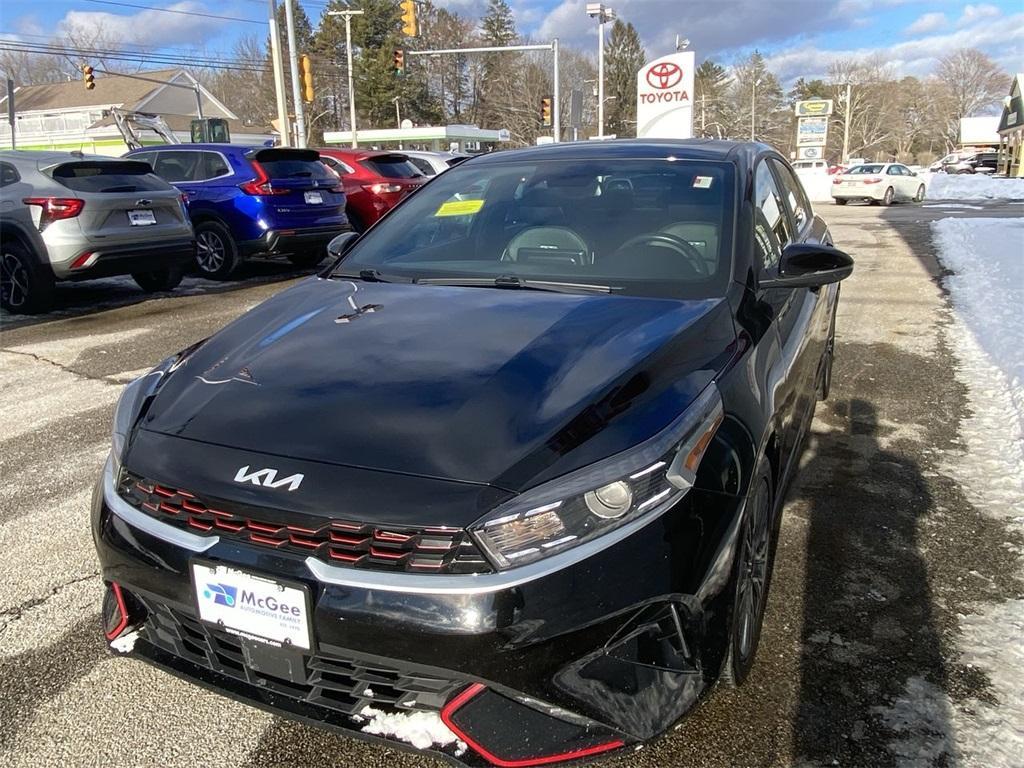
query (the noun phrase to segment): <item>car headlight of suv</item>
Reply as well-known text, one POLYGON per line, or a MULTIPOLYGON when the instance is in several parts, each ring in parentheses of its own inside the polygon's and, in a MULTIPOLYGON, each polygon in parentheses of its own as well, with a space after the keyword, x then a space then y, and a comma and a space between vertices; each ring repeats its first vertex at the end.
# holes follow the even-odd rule
POLYGON ((722 401, 717 387, 711 383, 675 422, 650 439, 628 450, 534 488, 505 503, 470 528, 471 533, 496 567, 503 570, 529 563, 584 543, 633 521, 656 516, 683 497, 694 484, 698 467, 723 417, 722 401))
POLYGON ((199 342, 172 356, 159 363, 154 369, 128 384, 123 391, 116 405, 112 431, 112 455, 114 474, 117 477, 132 430, 141 415, 147 399, 154 395, 167 375, 173 372, 183 365, 187 359, 203 342, 199 342))

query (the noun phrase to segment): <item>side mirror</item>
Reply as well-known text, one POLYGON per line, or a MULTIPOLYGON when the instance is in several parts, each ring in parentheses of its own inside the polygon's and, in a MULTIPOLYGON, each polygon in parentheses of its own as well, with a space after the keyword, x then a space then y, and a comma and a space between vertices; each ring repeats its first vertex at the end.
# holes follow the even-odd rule
POLYGON ((816 243, 792 243, 784 248, 781 256, 778 275, 760 281, 760 288, 785 288, 816 287, 841 281, 852 273, 854 265, 853 259, 846 253, 828 245, 816 243))
POLYGON ((341 257, 351 246, 358 237, 358 232, 350 231, 338 235, 331 240, 327 246, 327 252, 330 257, 336 259, 341 257))

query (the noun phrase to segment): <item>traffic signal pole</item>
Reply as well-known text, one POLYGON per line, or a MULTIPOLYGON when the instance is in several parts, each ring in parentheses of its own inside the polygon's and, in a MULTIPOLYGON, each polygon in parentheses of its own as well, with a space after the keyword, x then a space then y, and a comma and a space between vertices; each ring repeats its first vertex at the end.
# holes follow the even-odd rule
POLYGON ((304 108, 301 96, 301 87, 299 76, 294 23, 293 0, 284 0, 285 3, 289 66, 292 81, 293 101, 296 119, 296 147, 306 148, 306 136, 304 108))

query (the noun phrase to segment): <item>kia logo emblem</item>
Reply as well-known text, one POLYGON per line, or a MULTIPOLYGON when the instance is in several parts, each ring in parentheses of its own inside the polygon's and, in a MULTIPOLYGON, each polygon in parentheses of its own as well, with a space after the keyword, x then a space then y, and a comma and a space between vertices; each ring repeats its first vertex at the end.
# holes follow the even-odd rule
POLYGON ((650 67, 646 74, 646 80, 651 87, 662 90, 671 88, 679 84, 683 77, 683 71, 679 66, 671 62, 661 62, 650 67))

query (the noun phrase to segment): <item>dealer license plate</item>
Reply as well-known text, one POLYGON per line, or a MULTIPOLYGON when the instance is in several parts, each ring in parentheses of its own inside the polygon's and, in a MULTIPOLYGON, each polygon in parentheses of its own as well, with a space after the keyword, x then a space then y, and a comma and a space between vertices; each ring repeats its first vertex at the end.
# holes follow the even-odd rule
POLYGON ((323 199, 322 194, 318 191, 306 191, 305 194, 305 202, 308 204, 323 204, 323 199))
POLYGON ((310 603, 308 591, 303 585, 285 583, 220 564, 193 561, 191 565, 195 598, 200 619, 236 635, 275 645, 309 650, 311 646, 310 603))
POLYGON ((156 224, 155 213, 151 210, 143 209, 127 210, 129 221, 131 226, 139 226, 152 225, 156 224))

